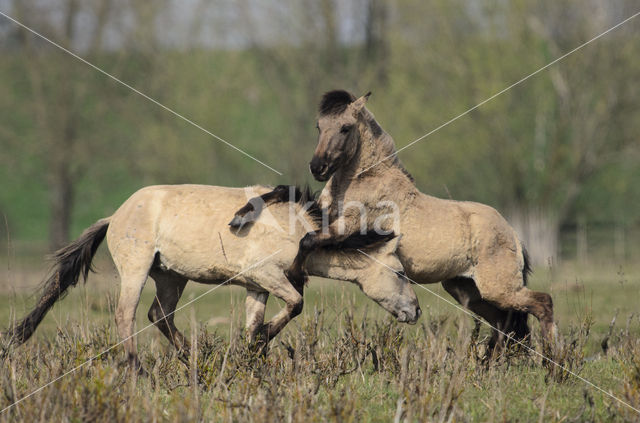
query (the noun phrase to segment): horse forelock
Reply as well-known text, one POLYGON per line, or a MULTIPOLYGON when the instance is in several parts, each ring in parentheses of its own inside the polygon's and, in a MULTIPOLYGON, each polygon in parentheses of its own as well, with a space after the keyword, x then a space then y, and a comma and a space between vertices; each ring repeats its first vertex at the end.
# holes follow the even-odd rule
POLYGON ((344 90, 333 90, 325 93, 322 98, 318 108, 320 116, 338 115, 344 112, 350 103, 356 100, 355 96, 349 92, 344 90))

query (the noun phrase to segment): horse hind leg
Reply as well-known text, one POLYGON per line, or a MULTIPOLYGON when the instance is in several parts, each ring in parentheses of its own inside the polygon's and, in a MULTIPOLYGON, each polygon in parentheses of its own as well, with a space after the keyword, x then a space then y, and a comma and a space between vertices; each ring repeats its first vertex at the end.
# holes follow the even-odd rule
POLYGON ((121 339, 126 352, 129 365, 132 370, 142 372, 141 364, 138 358, 135 332, 135 314, 140 299, 141 293, 147 279, 152 260, 152 256, 147 260, 139 260, 137 264, 130 262, 123 266, 116 262, 121 278, 121 286, 118 304, 116 310, 115 317, 118 333, 121 339))
POLYGON ((176 327, 174 321, 174 314, 178 302, 183 292, 187 282, 187 279, 173 272, 152 271, 151 276, 154 280, 156 285, 156 295, 148 313, 148 318, 161 332, 177 350, 179 359, 185 364, 189 365, 190 349, 190 345, 187 339, 176 327))
POLYGON ((492 335, 489 341, 489 349, 493 354, 502 348, 504 342, 506 331, 509 331, 508 325, 509 319, 509 312, 501 309, 482 299, 482 297, 474 281, 469 278, 460 277, 441 282, 443 288, 463 306, 485 320, 491 328, 492 335))
POLYGON ((550 295, 542 292, 533 291, 523 286, 519 290, 500 297, 498 301, 507 308, 515 311, 517 319, 517 313, 529 313, 534 315, 540 323, 543 340, 547 343, 552 343, 555 341, 556 331, 553 315, 553 303, 550 295))
POLYGON ((476 282, 483 299, 504 310, 512 310, 516 313, 513 315, 516 331, 526 332, 522 324, 523 313, 533 314, 540 323, 543 338, 546 343, 552 343, 555 339, 555 326, 553 318, 553 303, 550 295, 546 293, 533 291, 524 286, 524 281, 522 275, 516 277, 512 275, 504 275, 487 268, 477 272, 476 282))

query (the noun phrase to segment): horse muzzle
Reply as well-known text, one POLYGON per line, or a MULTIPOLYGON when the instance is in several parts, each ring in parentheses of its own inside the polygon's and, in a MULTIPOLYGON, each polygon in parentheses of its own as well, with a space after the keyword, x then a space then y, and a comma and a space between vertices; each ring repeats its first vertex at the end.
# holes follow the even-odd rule
POLYGON ((328 162, 324 161, 324 162, 314 157, 311 161, 309 165, 309 169, 313 176, 317 181, 323 182, 329 179, 329 178, 333 172, 331 167, 328 162))
POLYGON ((407 323, 412 325, 416 324, 419 317, 421 316, 422 312, 420 306, 415 306, 417 307, 413 310, 400 311, 397 315, 397 321, 403 323, 407 323))

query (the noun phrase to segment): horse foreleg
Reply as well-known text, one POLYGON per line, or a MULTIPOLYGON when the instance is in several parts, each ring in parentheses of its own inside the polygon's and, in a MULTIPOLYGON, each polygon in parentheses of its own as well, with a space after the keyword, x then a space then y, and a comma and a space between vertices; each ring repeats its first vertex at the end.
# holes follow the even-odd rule
POLYGON ((352 234, 344 229, 353 226, 347 225, 345 217, 342 217, 331 224, 325 229, 319 233, 317 232, 309 232, 299 241, 299 249, 293 262, 289 268, 285 271, 285 275, 302 296, 304 286, 307 280, 305 265, 308 256, 316 249, 328 246, 340 244, 352 234))
POLYGON ((247 295, 245 301, 246 320, 245 327, 248 337, 249 342, 254 343, 263 343, 267 341, 266 339, 258 339, 261 334, 259 330, 263 327, 266 304, 269 294, 268 292, 264 292, 252 290, 247 290, 247 295))
POLYGON ((285 302, 285 307, 279 312, 268 322, 258 327, 257 330, 260 334, 259 336, 263 336, 267 343, 272 339, 285 327, 288 322, 301 313, 303 306, 303 299, 301 294, 288 282, 286 278, 282 277, 277 279, 261 280, 255 280, 259 285, 270 293, 279 298, 285 302))
POLYGON ((183 292, 187 282, 187 279, 174 273, 162 272, 154 272, 150 275, 154 280, 156 284, 156 296, 149 310, 148 315, 149 320, 154 324, 178 351, 179 359, 185 364, 189 365, 190 350, 190 346, 188 341, 185 337, 177 328, 174 323, 174 313, 178 302, 183 292))

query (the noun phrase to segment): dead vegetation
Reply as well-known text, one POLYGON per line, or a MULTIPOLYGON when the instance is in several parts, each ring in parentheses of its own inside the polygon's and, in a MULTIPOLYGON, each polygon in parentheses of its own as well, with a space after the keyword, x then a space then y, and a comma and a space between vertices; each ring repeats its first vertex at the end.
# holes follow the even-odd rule
MULTIPOLYGON (((257 354, 245 340, 244 334, 237 331, 229 338, 196 323, 192 330, 198 353, 192 357, 192 371, 186 368, 166 343, 151 341, 140 347, 141 358, 148 375, 134 380, 127 373, 121 348, 99 354, 117 341, 111 325, 73 326, 44 341, 31 342, 18 349, 5 351, 0 382, 3 408, 94 357, 96 358, 0 414, 1 421, 246 421, 261 422, 282 421, 300 422, 315 421, 538 421, 559 421, 636 420, 635 411, 590 388, 569 373, 575 373, 595 382, 634 407, 640 407, 640 344, 627 328, 610 328, 607 351, 587 358, 585 345, 591 335, 589 318, 560 338, 552 357, 564 370, 521 348, 508 348, 500 357, 486 358, 486 332, 477 331, 469 318, 427 315, 418 326, 400 325, 388 319, 357 317, 349 310, 333 315, 320 308, 303 314, 296 325, 276 339, 267 355, 257 354)), ((540 340, 534 336, 531 345, 540 352, 540 340)))

